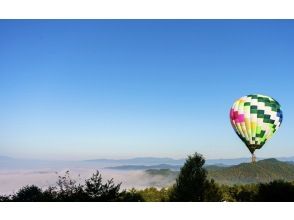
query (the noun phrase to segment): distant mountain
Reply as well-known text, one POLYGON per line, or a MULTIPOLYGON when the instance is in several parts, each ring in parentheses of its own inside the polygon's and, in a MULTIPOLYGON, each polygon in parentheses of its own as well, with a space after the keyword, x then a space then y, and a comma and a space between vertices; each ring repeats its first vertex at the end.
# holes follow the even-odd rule
MULTIPOLYGON (((163 164, 178 165, 182 165, 185 163, 185 159, 162 158, 159 157, 136 157, 138 158, 122 159, 117 159, 119 160, 111 159, 101 159, 89 160, 83 161, 87 163, 105 164, 116 165, 116 164, 121 166, 124 165, 154 165, 163 164)), ((251 158, 247 157, 249 158, 244 158, 222 159, 207 159, 205 164, 208 165, 229 166, 233 165, 237 165, 241 163, 247 163, 251 161, 251 158)), ((294 157, 281 157, 276 159, 283 161, 293 161, 294 163, 294 157)), ((266 158, 257 158, 257 160, 263 160, 266 158)))
POLYGON ((152 165, 148 166, 144 165, 124 165, 120 166, 106 167, 104 167, 108 169, 123 170, 141 170, 160 169, 176 170, 180 170, 181 166, 182 165, 174 165, 164 164, 161 164, 157 165, 152 165))
MULTIPOLYGON (((87 168, 102 169, 106 167, 116 167, 121 170, 126 169, 141 169, 143 170, 155 168, 158 169, 169 169, 176 170, 185 163, 185 159, 176 159, 165 157, 139 157, 127 159, 101 159, 78 161, 59 161, 28 159, 24 159, 12 158, 4 156, 0 156, 0 170, 4 170, 31 169, 60 169, 81 168, 87 168), (145 166, 158 166, 156 167, 143 167, 145 166), (166 166, 159 166, 163 164, 166 166), (122 166, 120 168, 117 166, 122 166)), ((217 165, 219 167, 225 167, 235 165, 242 163, 250 162, 251 158, 236 158, 234 159, 210 159, 206 160, 205 166, 217 165)), ((280 157, 282 158, 277 158, 278 160, 285 161, 289 163, 294 162, 294 157, 280 157)), ((258 158, 258 160, 262 160, 262 158, 258 158)))
MULTIPOLYGON (((221 165, 221 166, 236 165, 241 163, 245 163, 251 161, 251 158, 234 158, 232 159, 207 159, 205 164, 208 165, 221 165)), ((257 160, 261 159, 262 158, 257 158, 257 160)))
POLYGON ((180 165, 184 163, 185 159, 175 159, 169 158, 163 157, 165 158, 157 157, 135 157, 137 158, 123 159, 101 159, 87 160, 83 162, 103 163, 110 163, 126 165, 145 165, 166 164, 175 164, 180 165))
MULTIPOLYGON (((154 165, 163 164, 178 165, 182 165, 185 163, 185 159, 177 159, 169 158, 163 157, 165 158, 155 157, 135 157, 137 158, 123 159, 99 159, 89 160, 83 161, 87 163, 106 164, 129 165, 154 165)), ((217 165, 221 166, 236 165, 241 163, 248 162, 252 159, 250 158, 235 158, 233 159, 207 159, 206 161, 206 165, 217 165)))
POLYGON ((170 177, 174 177, 175 180, 179 172, 177 171, 173 171, 169 169, 149 169, 144 172, 152 176, 161 176, 170 177))
MULTIPOLYGON (((105 164, 109 164, 130 165, 153 165, 162 164, 179 165, 183 165, 185 161, 185 159, 177 159, 169 158, 163 157, 165 158, 155 157, 135 157, 137 158, 123 159, 99 159, 89 160, 83 161, 89 163, 105 164)), ((206 164, 209 165, 213 165, 215 164, 227 166, 225 165, 233 165, 241 163, 250 161, 250 158, 237 158, 235 159, 210 159, 206 160, 206 164)))

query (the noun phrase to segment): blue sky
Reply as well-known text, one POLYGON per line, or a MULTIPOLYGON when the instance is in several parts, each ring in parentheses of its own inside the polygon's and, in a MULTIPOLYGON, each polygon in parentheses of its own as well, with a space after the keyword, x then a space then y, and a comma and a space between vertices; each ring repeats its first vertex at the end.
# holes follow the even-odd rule
POLYGON ((268 143, 255 154, 263 157, 294 156, 294 149, 292 135, 294 131, 294 94, 293 89, 294 75, 294 21, 279 20, 109 20, 0 20, 0 155, 25 158, 54 159, 128 158, 138 156, 155 156, 181 158, 196 151, 203 154, 207 158, 226 158, 250 156, 249 152, 231 128, 228 115, 230 107, 237 98, 252 93, 258 93, 271 96, 281 103, 284 114, 284 120, 282 126, 268 143))

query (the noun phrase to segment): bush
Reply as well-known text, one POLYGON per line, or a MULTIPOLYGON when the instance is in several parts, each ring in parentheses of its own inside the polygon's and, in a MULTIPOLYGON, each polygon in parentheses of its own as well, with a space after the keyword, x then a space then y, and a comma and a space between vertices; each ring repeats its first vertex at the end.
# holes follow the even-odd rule
POLYGON ((169 201, 169 189, 164 188, 160 189, 158 189, 154 187, 150 187, 142 190, 139 190, 138 192, 142 197, 144 201, 149 202, 160 202, 169 201))
POLYGON ((218 184, 216 183, 215 183, 214 179, 211 179, 209 182, 207 179, 205 186, 204 197, 204 201, 209 202, 216 202, 223 201, 223 195, 221 190, 218 184))
POLYGON ((125 190, 120 193, 119 198, 115 201, 122 202, 143 202, 145 201, 141 194, 135 189, 133 187, 132 189, 127 191, 125 190))
POLYGON ((256 198, 258 191, 258 186, 255 184, 248 184, 246 185, 237 185, 231 186, 223 185, 220 187, 222 192, 223 198, 224 201, 233 202, 251 202, 256 200, 256 198))
POLYGON ((31 186, 26 186, 20 189, 16 194, 12 196, 12 201, 19 202, 28 202, 45 201, 46 199, 43 195, 42 189, 34 185, 29 185, 31 186))

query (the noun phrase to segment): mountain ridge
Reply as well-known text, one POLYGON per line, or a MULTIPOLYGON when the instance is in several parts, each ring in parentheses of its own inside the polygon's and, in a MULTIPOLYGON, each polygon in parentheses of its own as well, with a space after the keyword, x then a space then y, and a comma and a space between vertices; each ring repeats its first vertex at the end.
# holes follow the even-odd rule
MULTIPOLYGON (((55 165, 60 164, 61 167, 64 164, 70 166, 72 165, 76 167, 80 166, 82 167, 86 166, 87 167, 97 167, 102 168, 106 167, 138 165, 136 166, 151 166, 156 165, 165 164, 173 166, 179 166, 185 164, 185 159, 175 159, 167 157, 137 157, 126 159, 97 159, 89 160, 69 161, 67 160, 61 161, 29 159, 21 159, 4 156, 0 156, 0 160, 1 166, 0 168, 8 167, 21 168, 28 167, 32 168, 34 167, 38 168, 40 166, 45 164, 50 167, 51 165, 55 167, 55 165)), ((233 158, 229 159, 206 159, 206 166, 212 165, 223 166, 230 166, 248 162, 252 159, 249 158, 233 158)), ((290 163, 294 163, 294 157, 277 157, 278 160, 283 161, 290 163)), ((258 161, 266 158, 257 158, 258 161)))
MULTIPOLYGON (((270 159, 261 160, 255 163, 243 163, 226 167, 221 167, 213 165, 208 165, 204 167, 208 172, 208 178, 213 178, 217 183, 230 185, 239 184, 261 183, 270 182, 275 180, 294 181, 294 164, 289 163, 278 160, 274 158, 268 158, 270 159)), ((148 175, 167 176, 167 175, 176 177, 176 174, 180 172, 178 171, 160 169, 150 169, 145 171, 148 175)))
POLYGON ((163 164, 159 164, 157 165, 125 165, 119 166, 105 167, 105 169, 123 170, 140 170, 157 169, 165 169, 176 170, 180 170, 181 166, 182 165, 177 165, 163 164))
MULTIPOLYGON (((125 163, 130 163, 124 165, 145 165, 142 163, 159 164, 172 164, 183 165, 185 161, 185 159, 175 159, 167 157, 134 157, 136 158, 122 159, 102 159, 84 160, 84 162, 106 162, 125 163)), ((206 159, 206 165, 221 165, 219 166, 226 165, 237 165, 241 163, 251 162, 251 157, 239 157, 241 158, 215 159, 206 159)), ((294 156, 289 156, 291 157, 279 157, 275 158, 280 161, 289 162, 293 161, 294 163, 294 156)), ((267 158, 257 158, 257 161, 269 159, 267 158)))
POLYGON ((213 178, 218 182, 224 184, 233 184, 248 183, 265 182, 269 182, 274 180, 281 179, 287 181, 294 181, 294 165, 286 162, 280 161, 274 158, 268 158, 270 159, 261 160, 255 163, 243 163, 235 165, 228 167, 224 167, 217 169, 210 169, 208 166, 208 173, 209 177, 213 178))

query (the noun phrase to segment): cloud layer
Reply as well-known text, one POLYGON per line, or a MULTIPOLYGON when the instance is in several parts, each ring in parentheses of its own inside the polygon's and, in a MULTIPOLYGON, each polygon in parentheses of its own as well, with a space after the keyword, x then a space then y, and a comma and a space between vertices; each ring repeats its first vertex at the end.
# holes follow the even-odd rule
MULTIPOLYGON (((49 170, 30 170, 8 171, 0 171, 0 195, 10 194, 15 192, 24 186, 33 184, 38 186, 42 188, 46 188, 49 186, 55 186, 59 176, 63 176, 67 170, 71 171, 70 172, 70 176, 78 182, 83 183, 85 179, 89 178, 95 171, 95 169, 85 168, 76 168, 74 169, 49 170)), ((104 181, 113 178, 115 183, 122 183, 122 189, 126 189, 135 188, 140 189, 152 186, 155 187, 164 187, 172 184, 173 180, 172 178, 161 176, 152 176, 148 174, 143 171, 121 171, 104 169, 100 169, 101 174, 104 181)))

